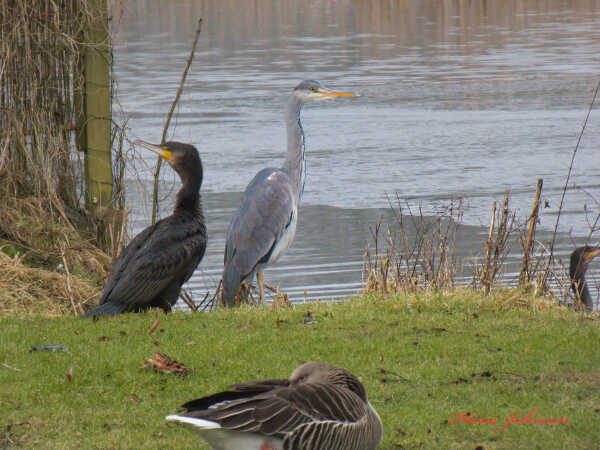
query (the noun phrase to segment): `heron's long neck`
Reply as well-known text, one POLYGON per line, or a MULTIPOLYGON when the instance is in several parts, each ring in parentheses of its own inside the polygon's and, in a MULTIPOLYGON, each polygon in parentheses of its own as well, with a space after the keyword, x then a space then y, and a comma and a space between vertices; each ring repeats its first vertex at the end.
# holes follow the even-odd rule
POLYGON ((304 133, 302 127, 300 116, 302 105, 301 101, 292 95, 287 106, 286 117, 286 122, 288 147, 286 159, 282 168, 290 175, 294 186, 297 199, 299 201, 303 193, 306 170, 304 133))

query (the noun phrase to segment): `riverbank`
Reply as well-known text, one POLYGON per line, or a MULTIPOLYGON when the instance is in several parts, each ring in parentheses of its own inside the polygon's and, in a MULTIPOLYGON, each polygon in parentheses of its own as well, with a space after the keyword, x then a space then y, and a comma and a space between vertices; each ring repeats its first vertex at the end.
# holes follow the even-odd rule
POLYGON ((435 293, 387 297, 367 296, 339 304, 308 304, 273 311, 270 307, 218 311, 214 313, 131 314, 95 321, 71 317, 50 318, 38 315, 0 317, 0 410, 0 447, 43 448, 187 448, 198 445, 199 437, 185 428, 166 424, 163 416, 175 412, 183 402, 246 380, 287 377, 302 361, 319 360, 347 368, 360 377, 385 426, 381 448, 532 448, 566 448, 589 447, 600 440, 600 383, 599 320, 513 291, 503 291, 486 298, 475 292, 460 290, 449 294, 435 293), (141 366, 159 350, 191 369, 187 377, 158 372, 141 366), (31 347, 62 344, 68 351, 31 351, 31 347), (548 423, 528 423, 535 419, 548 419, 548 423), (508 416, 514 423, 505 426, 508 416))

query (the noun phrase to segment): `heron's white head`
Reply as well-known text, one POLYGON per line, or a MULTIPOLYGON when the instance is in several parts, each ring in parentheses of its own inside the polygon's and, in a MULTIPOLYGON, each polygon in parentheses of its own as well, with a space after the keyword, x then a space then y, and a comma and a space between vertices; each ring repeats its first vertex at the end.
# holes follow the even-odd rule
POLYGON ((355 97, 359 96, 353 93, 334 91, 327 88, 318 81, 312 80, 304 80, 294 89, 293 95, 304 103, 311 101, 325 100, 340 97, 355 97))

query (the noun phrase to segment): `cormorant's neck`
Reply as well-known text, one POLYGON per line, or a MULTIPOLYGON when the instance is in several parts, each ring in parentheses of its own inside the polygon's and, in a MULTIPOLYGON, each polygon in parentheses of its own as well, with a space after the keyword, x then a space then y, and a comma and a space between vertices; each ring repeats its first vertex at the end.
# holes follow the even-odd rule
POLYGON ((580 261, 574 271, 572 267, 570 271, 571 281, 571 287, 574 293, 577 297, 583 303, 587 309, 591 311, 593 308, 592 299, 588 289, 587 283, 584 276, 585 272, 587 268, 584 262, 580 261))
POLYGON ((199 189, 201 184, 199 180, 182 179, 183 184, 177 195, 173 215, 182 214, 190 214, 196 217, 202 216, 202 212, 199 189))
POLYGON ((286 171, 290 176, 295 189, 296 196, 299 202, 303 192, 306 171, 305 152, 305 141, 300 116, 302 106, 302 102, 293 94, 289 100, 286 113, 287 145, 287 155, 282 169, 286 171))
POLYGON ((585 278, 580 279, 572 281, 572 288, 574 292, 577 296, 580 301, 585 305, 586 309, 591 310, 593 309, 592 300, 585 278))

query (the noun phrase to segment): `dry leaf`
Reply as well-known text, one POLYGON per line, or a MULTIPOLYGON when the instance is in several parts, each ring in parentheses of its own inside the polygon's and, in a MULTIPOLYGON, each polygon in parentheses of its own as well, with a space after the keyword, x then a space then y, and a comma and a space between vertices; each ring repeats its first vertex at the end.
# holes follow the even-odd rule
POLYGON ((68 381, 71 382, 73 381, 73 377, 72 372, 73 374, 73 369, 74 368, 70 367, 66 375, 68 381))
POLYGON ((156 329, 160 323, 160 320, 158 319, 156 319, 153 324, 148 331, 148 334, 152 334, 156 329))
POLYGON ((177 361, 172 359, 165 354, 160 352, 156 352, 152 358, 147 359, 143 367, 148 368, 152 368, 156 371, 167 373, 173 373, 180 376, 185 376, 189 374, 189 369, 183 364, 177 361))
POLYGON ((136 402, 140 402, 140 398, 135 394, 131 394, 130 397, 131 401, 136 402))

